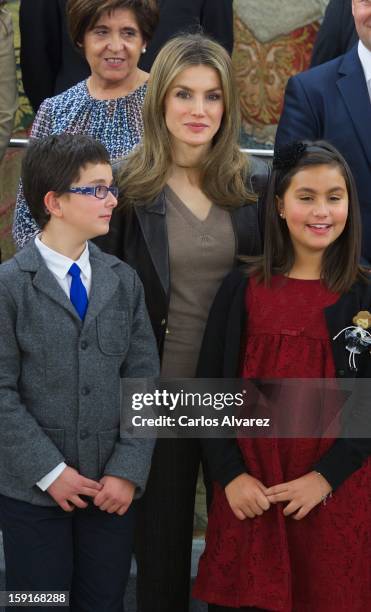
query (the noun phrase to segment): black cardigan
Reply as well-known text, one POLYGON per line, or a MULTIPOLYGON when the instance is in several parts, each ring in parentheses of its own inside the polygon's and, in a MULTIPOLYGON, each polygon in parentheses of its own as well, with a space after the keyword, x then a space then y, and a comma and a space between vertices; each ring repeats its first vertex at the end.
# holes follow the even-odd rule
MULTIPOLYGON (((197 375, 203 378, 237 378, 239 374, 241 341, 246 324, 245 294, 248 281, 246 274, 241 266, 229 274, 224 281, 216 297, 210 312, 200 353, 197 375)), ((313 468, 322 474, 330 484, 334 490, 349 476, 360 467, 371 452, 371 441, 370 437, 354 439, 340 437, 313 468)), ((204 439, 202 443, 204 455, 212 478, 217 481, 224 487, 236 477, 247 470, 239 449, 234 439, 204 439)), ((361 310, 371 310, 371 283, 356 283, 348 293, 342 295, 335 304, 325 309, 325 315, 330 339, 347 326, 352 324, 352 318, 361 310)), ((362 377, 371 379, 371 360, 369 351, 357 356, 358 371, 350 370, 348 360, 349 354, 345 347, 343 334, 336 339, 332 341, 332 345, 337 377, 342 378, 362 377)), ((366 400, 364 406, 370 411, 371 402, 366 400)))

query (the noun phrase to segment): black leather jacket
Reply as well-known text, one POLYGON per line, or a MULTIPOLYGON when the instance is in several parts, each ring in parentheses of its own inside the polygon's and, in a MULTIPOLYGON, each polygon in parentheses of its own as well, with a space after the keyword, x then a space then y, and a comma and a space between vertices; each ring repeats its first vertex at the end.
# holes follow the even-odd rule
MULTIPOLYGON (((153 202, 135 205, 131 210, 115 209, 108 234, 93 241, 104 251, 120 258, 133 267, 138 273, 144 286, 147 307, 161 356, 166 332, 170 292, 169 257, 166 218, 166 204, 163 191, 153 202)), ((232 210, 231 217, 236 239, 236 255, 249 255, 260 254, 262 247, 262 240, 260 219, 261 215, 260 207, 269 173, 269 167, 265 162, 254 158, 251 162, 251 171, 250 178, 252 190, 260 196, 258 204, 248 204, 232 210)), ((117 165, 114 170, 119 170, 117 165)))

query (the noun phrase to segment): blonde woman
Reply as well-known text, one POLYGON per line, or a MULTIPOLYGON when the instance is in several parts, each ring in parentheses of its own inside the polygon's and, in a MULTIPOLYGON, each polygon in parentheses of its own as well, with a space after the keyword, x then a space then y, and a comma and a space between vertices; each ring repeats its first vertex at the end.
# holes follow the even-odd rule
MULTIPOLYGON (((251 165, 238 148, 239 110, 230 57, 219 44, 197 34, 176 37, 163 47, 152 68, 143 110, 144 139, 118 169, 119 209, 113 220, 109 235, 99 242, 100 246, 126 261, 136 269, 144 285, 147 305, 162 361, 162 376, 166 378, 189 378, 195 375, 200 346, 210 306, 223 277, 234 266, 237 254, 259 253, 261 248, 257 198, 253 192, 265 188, 266 170, 265 163, 252 175, 251 165)), ((200 460, 198 440, 158 439, 147 489, 140 506, 137 545, 138 577, 138 602, 140 612, 188 612, 190 568, 195 489, 200 460)))

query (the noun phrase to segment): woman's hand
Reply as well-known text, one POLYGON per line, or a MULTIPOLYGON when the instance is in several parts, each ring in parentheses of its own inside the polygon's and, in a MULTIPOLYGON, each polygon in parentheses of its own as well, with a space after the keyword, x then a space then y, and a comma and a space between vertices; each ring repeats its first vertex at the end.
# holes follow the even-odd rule
POLYGON ((332 488, 326 479, 318 472, 313 471, 303 476, 286 483, 279 484, 266 489, 266 494, 270 503, 284 502, 289 501, 283 511, 284 516, 294 515, 293 518, 297 520, 304 518, 314 507, 325 499, 331 493, 332 488))
POLYGON ((229 504, 235 516, 240 520, 244 520, 246 517, 251 518, 262 515, 264 511, 269 509, 270 505, 266 495, 267 490, 261 482, 255 478, 247 474, 241 474, 229 483, 225 488, 225 493, 229 504))

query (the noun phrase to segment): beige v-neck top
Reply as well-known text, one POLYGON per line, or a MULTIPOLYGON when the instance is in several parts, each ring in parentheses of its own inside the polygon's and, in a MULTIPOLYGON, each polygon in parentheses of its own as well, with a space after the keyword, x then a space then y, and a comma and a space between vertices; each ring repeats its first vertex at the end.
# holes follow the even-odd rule
POLYGON ((170 187, 165 186, 166 217, 169 247, 170 277, 170 299, 167 332, 165 340, 162 364, 162 377, 173 377, 186 378, 194 376, 203 335, 210 307, 223 278, 232 268, 236 251, 236 243, 230 213, 216 205, 212 205, 207 218, 203 221, 196 217, 170 187))

